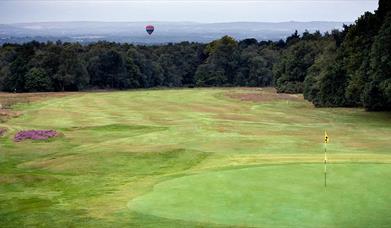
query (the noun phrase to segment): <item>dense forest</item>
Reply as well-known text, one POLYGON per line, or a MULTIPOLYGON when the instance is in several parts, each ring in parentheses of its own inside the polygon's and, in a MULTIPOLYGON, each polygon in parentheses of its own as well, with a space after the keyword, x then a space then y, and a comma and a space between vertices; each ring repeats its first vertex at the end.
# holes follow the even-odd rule
POLYGON ((362 106, 369 110, 391 110, 391 0, 380 0, 378 10, 374 13, 367 12, 352 25, 344 26, 342 31, 336 30, 322 34, 318 32, 312 33, 306 32, 302 34, 294 33, 286 39, 277 42, 248 39, 237 41, 227 35, 208 44, 184 42, 173 44, 146 46, 105 42, 99 42, 86 45, 75 43, 52 42, 42 43, 35 41, 23 44, 4 44, 0 49, 0 90, 12 92, 61 91, 76 91, 88 89, 121 89, 163 87, 249 86, 275 86, 278 92, 293 93, 304 93, 304 97, 318 106, 362 106))

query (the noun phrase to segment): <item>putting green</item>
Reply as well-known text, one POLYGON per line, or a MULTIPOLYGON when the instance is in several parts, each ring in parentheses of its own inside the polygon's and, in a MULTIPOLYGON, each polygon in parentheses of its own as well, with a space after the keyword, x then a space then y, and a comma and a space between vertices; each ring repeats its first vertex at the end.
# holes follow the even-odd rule
POLYGON ((384 227, 391 224, 391 165, 377 164, 329 164, 328 186, 326 191, 323 184, 323 166, 319 164, 292 164, 290 165, 275 165, 209 172, 172 179, 155 185, 152 191, 129 202, 128 207, 136 212, 172 219, 228 225, 261 226, 289 226, 328 227, 332 226, 347 227, 384 227))

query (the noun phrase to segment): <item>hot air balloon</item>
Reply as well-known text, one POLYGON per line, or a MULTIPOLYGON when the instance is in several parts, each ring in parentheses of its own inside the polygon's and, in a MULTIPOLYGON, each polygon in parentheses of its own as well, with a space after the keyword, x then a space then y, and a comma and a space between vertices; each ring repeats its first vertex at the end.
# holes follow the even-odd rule
POLYGON ((154 26, 150 25, 147 25, 146 28, 147 33, 150 35, 152 34, 154 30, 154 26))

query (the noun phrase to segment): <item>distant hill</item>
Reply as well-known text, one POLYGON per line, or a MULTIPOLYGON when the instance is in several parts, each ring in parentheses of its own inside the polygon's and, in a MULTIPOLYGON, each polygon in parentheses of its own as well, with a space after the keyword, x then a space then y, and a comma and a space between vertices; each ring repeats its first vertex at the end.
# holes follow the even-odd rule
POLYGON ((289 22, 270 23, 264 22, 241 22, 219 23, 172 22, 80 22, 76 21, 74 22, 51 22, 29 23, 0 24, 0 44, 8 42, 16 42, 20 43, 35 39, 40 41, 57 40, 86 43, 104 40, 119 42, 126 42, 144 44, 151 44, 186 41, 203 42, 209 42, 225 35, 229 35, 239 40, 247 38, 255 38, 258 40, 277 40, 285 38, 297 30, 301 33, 307 29, 312 32, 317 30, 324 32, 334 29, 341 29, 344 24, 349 24, 352 22, 326 22, 322 21, 304 22, 297 22, 293 21, 289 22), (155 25, 155 31, 150 37, 145 31, 145 25, 150 24, 155 25))

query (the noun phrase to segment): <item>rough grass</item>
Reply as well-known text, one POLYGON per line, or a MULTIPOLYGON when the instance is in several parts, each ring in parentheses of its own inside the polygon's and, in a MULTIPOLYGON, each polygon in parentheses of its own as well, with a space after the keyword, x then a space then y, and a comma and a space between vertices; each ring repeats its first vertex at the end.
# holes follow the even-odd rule
MULTIPOLYGON (((0 140, 0 227, 34 226, 49 227, 78 226, 89 227, 103 226, 108 227, 134 226, 157 227, 195 227, 237 225, 259 226, 266 225, 281 225, 272 221, 293 221, 292 214, 298 213, 303 219, 293 224, 298 226, 312 223, 313 218, 295 209, 290 210, 293 199, 288 196, 286 206, 266 223, 261 219, 279 208, 274 206, 281 203, 277 197, 266 198, 259 196, 256 203, 245 196, 237 198, 244 206, 238 208, 234 205, 220 206, 210 212, 210 206, 217 205, 210 196, 217 192, 209 188, 215 175, 222 175, 229 179, 233 176, 243 180, 242 187, 246 188, 246 181, 259 180, 264 184, 270 181, 269 195, 273 193, 273 188, 289 188, 294 186, 280 183, 279 179, 262 172, 263 168, 278 164, 280 176, 295 172, 302 184, 297 193, 302 199, 306 193, 320 189, 312 187, 323 182, 322 170, 323 154, 323 132, 326 128, 331 139, 328 149, 330 164, 338 168, 338 177, 329 177, 340 185, 333 192, 337 201, 346 194, 344 185, 359 186, 372 171, 371 186, 385 192, 376 200, 388 200, 390 186, 383 188, 388 179, 391 168, 391 113, 368 113, 361 109, 337 108, 316 109, 299 96, 287 98, 283 95, 276 95, 273 89, 192 89, 61 94, 57 96, 37 94, 37 98, 29 102, 13 104, 11 111, 21 113, 18 117, 6 119, 0 126, 8 130, 0 140), (167 206, 148 208, 157 199, 162 200, 171 196, 162 191, 155 191, 162 185, 170 187, 173 182, 180 188, 194 188, 205 191, 204 200, 198 201, 208 214, 209 219, 201 214, 188 215, 195 209, 192 204, 183 204, 182 198, 193 197, 192 193, 187 192, 175 202, 184 212, 175 212, 176 208, 167 206), (25 129, 53 129, 61 131, 64 135, 54 141, 13 143, 12 138, 17 131, 25 129), (246 211, 253 207, 256 213, 254 219, 245 220, 246 211), (306 179, 305 170, 316 173, 310 182, 306 179), (240 171, 247 168, 257 172, 247 174, 240 171), (266 200, 270 205, 264 207, 260 206, 266 200), (129 202, 137 202, 141 202, 138 207, 129 202), (193 176, 200 181, 193 184, 193 176)), ((386 215, 391 213, 391 204, 369 204, 368 213, 372 218, 362 217, 358 220, 344 219, 350 212, 338 217, 333 216, 338 212, 348 211, 349 200, 344 206, 328 204, 328 215, 321 219, 329 226, 353 226, 382 225, 386 215), (373 216, 380 222, 371 224, 373 216)), ((362 200, 357 201, 351 200, 351 205, 363 205, 375 198, 357 190, 355 196, 362 200)), ((308 207, 304 199, 299 204, 304 211, 308 207)), ((225 194, 238 194, 236 190, 225 194)), ((247 191, 250 195, 257 191, 247 191)))

